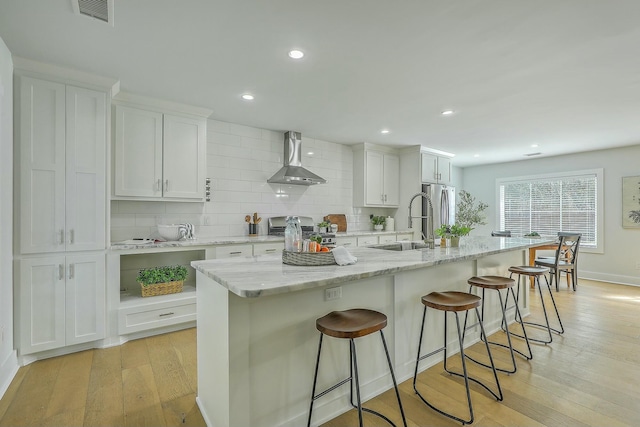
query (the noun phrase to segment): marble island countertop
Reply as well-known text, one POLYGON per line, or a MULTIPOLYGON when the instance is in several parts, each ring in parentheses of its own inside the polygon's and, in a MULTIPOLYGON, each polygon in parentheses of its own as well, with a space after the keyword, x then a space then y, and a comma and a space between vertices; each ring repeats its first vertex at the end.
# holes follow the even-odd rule
POLYGON ((196 261, 190 263, 194 268, 238 296, 252 298, 353 281, 375 276, 391 274, 401 271, 428 267, 451 262, 470 260, 493 254, 532 247, 555 241, 555 239, 503 238, 479 236, 469 236, 461 239, 460 248, 443 248, 394 251, 363 247, 355 247, 348 250, 359 259, 356 264, 343 266, 334 265, 322 266, 295 266, 282 264, 281 254, 216 260, 196 261))
MULTIPOLYGON (((111 247, 112 251, 159 250, 170 248, 190 248, 200 246, 265 243, 278 242, 284 242, 284 236, 261 235, 257 236, 246 236, 212 237, 200 237, 193 239, 186 239, 175 241, 163 241, 155 243, 146 243, 141 239, 139 243, 133 240, 129 240, 122 242, 114 242, 111 247)), ((369 235, 392 235, 408 233, 412 233, 412 231, 360 231, 342 232, 336 233, 336 237, 345 237, 369 235)))

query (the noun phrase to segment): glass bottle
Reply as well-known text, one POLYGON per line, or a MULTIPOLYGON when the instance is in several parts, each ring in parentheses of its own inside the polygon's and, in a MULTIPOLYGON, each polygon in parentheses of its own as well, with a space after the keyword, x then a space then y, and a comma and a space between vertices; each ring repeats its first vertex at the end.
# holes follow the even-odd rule
POLYGON ((297 226, 294 217, 288 216, 286 219, 286 223, 287 223, 284 234, 285 234, 285 250, 290 252, 297 251, 297 246, 296 242, 298 234, 297 226))

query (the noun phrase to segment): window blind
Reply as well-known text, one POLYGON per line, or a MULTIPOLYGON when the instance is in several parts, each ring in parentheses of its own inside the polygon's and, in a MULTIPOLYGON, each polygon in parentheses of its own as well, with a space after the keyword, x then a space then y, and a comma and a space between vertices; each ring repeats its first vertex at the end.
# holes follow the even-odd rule
POLYGON ((598 210, 597 177, 595 173, 553 177, 539 177, 527 179, 505 180, 499 183, 500 213, 500 229, 509 230, 516 235, 522 235, 535 231, 542 235, 554 235, 561 231, 582 233, 581 246, 592 247, 597 247, 597 214, 598 210))

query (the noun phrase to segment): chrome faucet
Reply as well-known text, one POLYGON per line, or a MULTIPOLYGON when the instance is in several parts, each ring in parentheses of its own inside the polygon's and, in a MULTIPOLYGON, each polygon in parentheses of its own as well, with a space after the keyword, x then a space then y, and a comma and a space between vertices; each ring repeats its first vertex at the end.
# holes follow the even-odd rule
POLYGON ((433 208, 430 196, 424 192, 419 192, 412 196, 409 203, 408 210, 408 227, 412 229, 412 218, 427 218, 427 235, 426 238, 423 232, 422 235, 425 239, 424 240, 430 249, 434 249, 435 245, 433 225, 433 208), (421 197, 426 199, 428 203, 428 210, 426 216, 420 216, 412 217, 411 212, 412 204, 414 200, 419 197, 421 197))

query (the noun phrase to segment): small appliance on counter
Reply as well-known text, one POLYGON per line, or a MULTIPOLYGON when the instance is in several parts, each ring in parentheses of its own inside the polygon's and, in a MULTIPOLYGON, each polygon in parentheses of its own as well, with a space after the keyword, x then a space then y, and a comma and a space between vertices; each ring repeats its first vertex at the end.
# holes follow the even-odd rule
MULTIPOLYGON (((298 216, 300 222, 300 226, 302 230, 302 238, 306 239, 313 235, 320 235, 322 238, 321 245, 329 247, 335 247, 335 233, 317 233, 313 232, 315 223, 311 217, 302 216, 298 216)), ((276 217, 270 217, 268 220, 268 235, 284 236, 287 223, 286 220, 287 216, 280 216, 276 217)))

